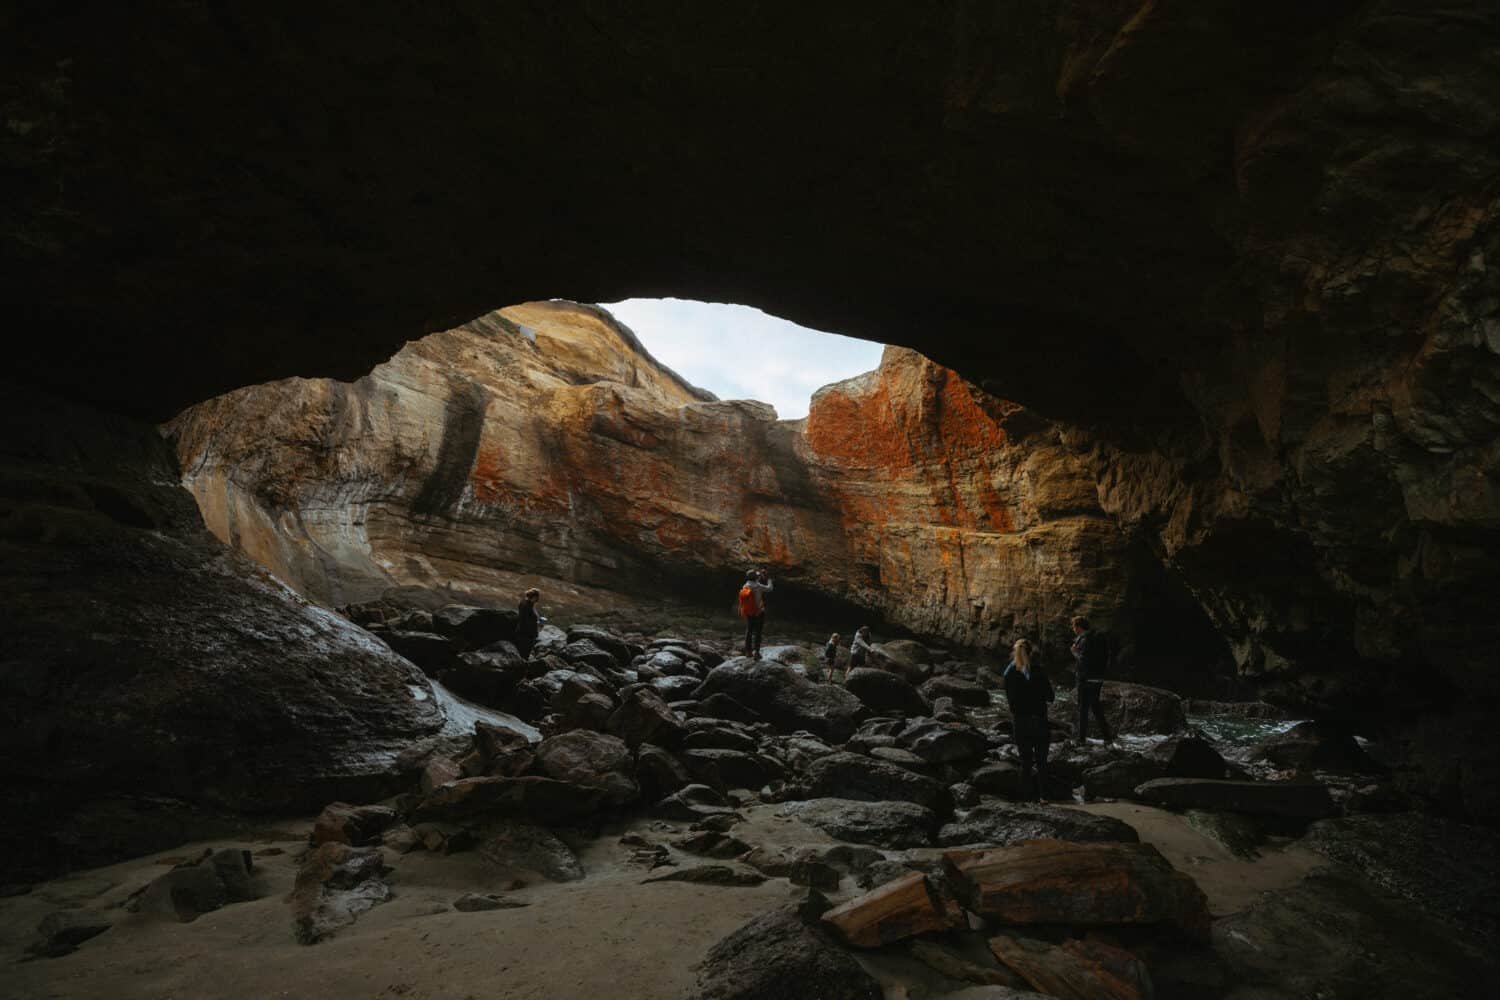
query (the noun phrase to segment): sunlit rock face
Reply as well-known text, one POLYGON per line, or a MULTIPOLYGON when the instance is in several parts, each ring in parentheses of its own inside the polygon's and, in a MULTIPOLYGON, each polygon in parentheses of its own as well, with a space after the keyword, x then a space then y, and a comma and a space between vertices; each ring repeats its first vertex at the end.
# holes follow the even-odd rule
POLYGON ((336 605, 404 586, 506 602, 533 576, 625 602, 699 581, 717 583, 727 604, 745 565, 765 565, 782 581, 879 612, 905 626, 966 644, 996 645, 1023 631, 1062 642, 1069 612, 1120 622, 1123 640, 1131 638, 1135 574, 1151 567, 1101 509, 1087 463, 1057 427, 987 394, 909 349, 889 348, 878 370, 820 390, 805 421, 779 421, 764 403, 714 400, 655 363, 630 333, 597 308, 553 302, 514 307, 412 344, 356 383, 292 380, 246 389, 192 408, 167 425, 186 477, 211 530, 317 600, 336 605))

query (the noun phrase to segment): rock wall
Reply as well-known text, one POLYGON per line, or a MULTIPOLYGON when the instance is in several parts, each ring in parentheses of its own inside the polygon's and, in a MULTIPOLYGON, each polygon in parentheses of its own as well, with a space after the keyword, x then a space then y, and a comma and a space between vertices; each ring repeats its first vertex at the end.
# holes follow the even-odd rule
MULTIPOLYGON (((1062 653, 1068 613, 1085 612, 1120 625, 1128 654, 1137 629, 1136 603, 1157 568, 1101 510, 1087 463, 1056 426, 992 397, 909 349, 888 348, 878 370, 820 390, 805 421, 779 421, 764 403, 713 400, 654 363, 627 331, 598 308, 549 301, 513 307, 414 343, 352 385, 323 380, 290 380, 242 390, 189 409, 166 426, 210 530, 315 599, 334 606, 405 587, 509 604, 533 577, 549 580, 549 598, 626 603, 665 589, 695 589, 697 598, 729 605, 745 565, 766 565, 783 584, 879 612, 893 622, 963 644, 996 646, 1019 634, 1046 635, 1062 653)), ((1216 665, 1201 646, 1178 652, 1204 672, 1216 665)))

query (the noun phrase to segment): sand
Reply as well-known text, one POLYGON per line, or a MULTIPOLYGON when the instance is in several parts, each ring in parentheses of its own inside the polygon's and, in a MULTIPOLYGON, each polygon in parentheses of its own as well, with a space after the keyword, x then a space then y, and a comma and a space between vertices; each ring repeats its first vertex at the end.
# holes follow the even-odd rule
MULTIPOLYGON (((755 915, 804 894, 781 878, 750 889, 671 883, 642 885, 650 873, 627 862, 632 849, 616 842, 629 829, 662 841, 687 831, 683 823, 670 833, 641 820, 608 828, 579 852, 589 877, 579 883, 553 884, 539 879, 507 896, 530 903, 524 908, 470 913, 454 912, 450 903, 467 891, 500 891, 504 879, 472 852, 443 858, 420 851, 398 858, 391 881, 395 896, 331 939, 311 947, 295 944, 286 897, 309 823, 294 824, 262 841, 210 841, 60 879, 0 902, 0 958, 7 966, 0 995, 10 998, 175 998, 267 998, 453 1000, 561 998, 675 998, 690 995, 696 965, 714 943, 755 915), (161 916, 126 913, 119 905, 175 859, 194 856, 208 845, 282 850, 257 859, 262 899, 227 906, 185 925, 161 916), (68 956, 17 964, 41 917, 62 906, 83 906, 107 912, 115 926, 68 956)), ((1217 916, 1245 907, 1263 890, 1291 884, 1324 860, 1297 846, 1272 845, 1254 862, 1237 858, 1173 814, 1141 805, 1119 803, 1083 807, 1123 819, 1199 882, 1217 916)), ((831 837, 777 814, 777 806, 754 806, 734 834, 755 845, 830 844, 831 837)), ((869 965, 896 996, 899 985, 915 997, 925 993, 921 968, 897 955, 875 958, 869 965)), ((677 854, 679 866, 716 862, 677 854)), ((860 891, 846 878, 837 899, 860 891)))

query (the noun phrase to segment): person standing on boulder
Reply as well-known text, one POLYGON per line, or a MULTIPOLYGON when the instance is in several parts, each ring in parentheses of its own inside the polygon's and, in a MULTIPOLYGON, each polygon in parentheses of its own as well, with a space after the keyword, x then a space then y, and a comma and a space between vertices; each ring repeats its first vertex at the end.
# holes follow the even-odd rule
MULTIPOLYGON (((823 651, 826 670, 826 683, 832 683, 837 662, 840 634, 833 633, 825 645, 823 651)), ((844 676, 847 678, 847 668, 844 676)))
POLYGON ((765 595, 773 590, 773 584, 765 570, 751 570, 739 594, 739 606, 741 615, 746 619, 746 632, 744 646, 744 655, 759 658, 761 650, 766 608, 765 595))
POLYGON ((523 657, 527 657, 538 638, 540 624, 548 620, 539 615, 536 609, 540 594, 538 589, 532 588, 526 591, 518 606, 519 617, 515 637, 515 645, 523 657))
POLYGON ((872 647, 870 641, 870 631, 868 626, 860 626, 856 631, 851 642, 850 660, 848 666, 849 670, 864 667, 872 647))
POLYGON ((1070 619, 1076 637, 1071 649, 1077 664, 1077 695, 1079 715, 1078 738, 1081 744, 1087 743, 1089 715, 1091 710, 1097 719, 1104 743, 1112 742, 1114 738, 1101 705, 1102 684, 1108 665, 1108 649, 1105 637, 1091 628, 1088 620, 1080 615, 1070 619))
POLYGON ((1020 756, 1022 770, 1021 799, 1042 802, 1045 798, 1044 783, 1050 745, 1050 733, 1046 707, 1055 700, 1055 693, 1049 680, 1034 656, 1030 640, 1020 639, 1013 646, 1012 657, 1003 674, 1007 700, 1013 719, 1013 734, 1020 756))

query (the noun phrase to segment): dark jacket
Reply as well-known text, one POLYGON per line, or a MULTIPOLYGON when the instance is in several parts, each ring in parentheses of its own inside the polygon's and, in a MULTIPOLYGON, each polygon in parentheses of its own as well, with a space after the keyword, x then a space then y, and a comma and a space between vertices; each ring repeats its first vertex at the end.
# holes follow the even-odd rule
POLYGON ((1007 665, 1003 676, 1008 703, 1013 717, 1046 717, 1047 705, 1054 701, 1054 691, 1044 670, 1036 663, 1032 664, 1029 677, 1012 662, 1007 665))
POLYGON ((1109 656, 1107 639, 1103 634, 1095 630, 1090 629, 1075 639, 1072 649, 1078 664, 1078 682, 1103 680, 1108 671, 1109 656))
POLYGON ((517 641, 528 642, 533 642, 537 639, 539 632, 539 620, 534 604, 530 601, 524 599, 518 604, 519 619, 516 630, 517 641))

